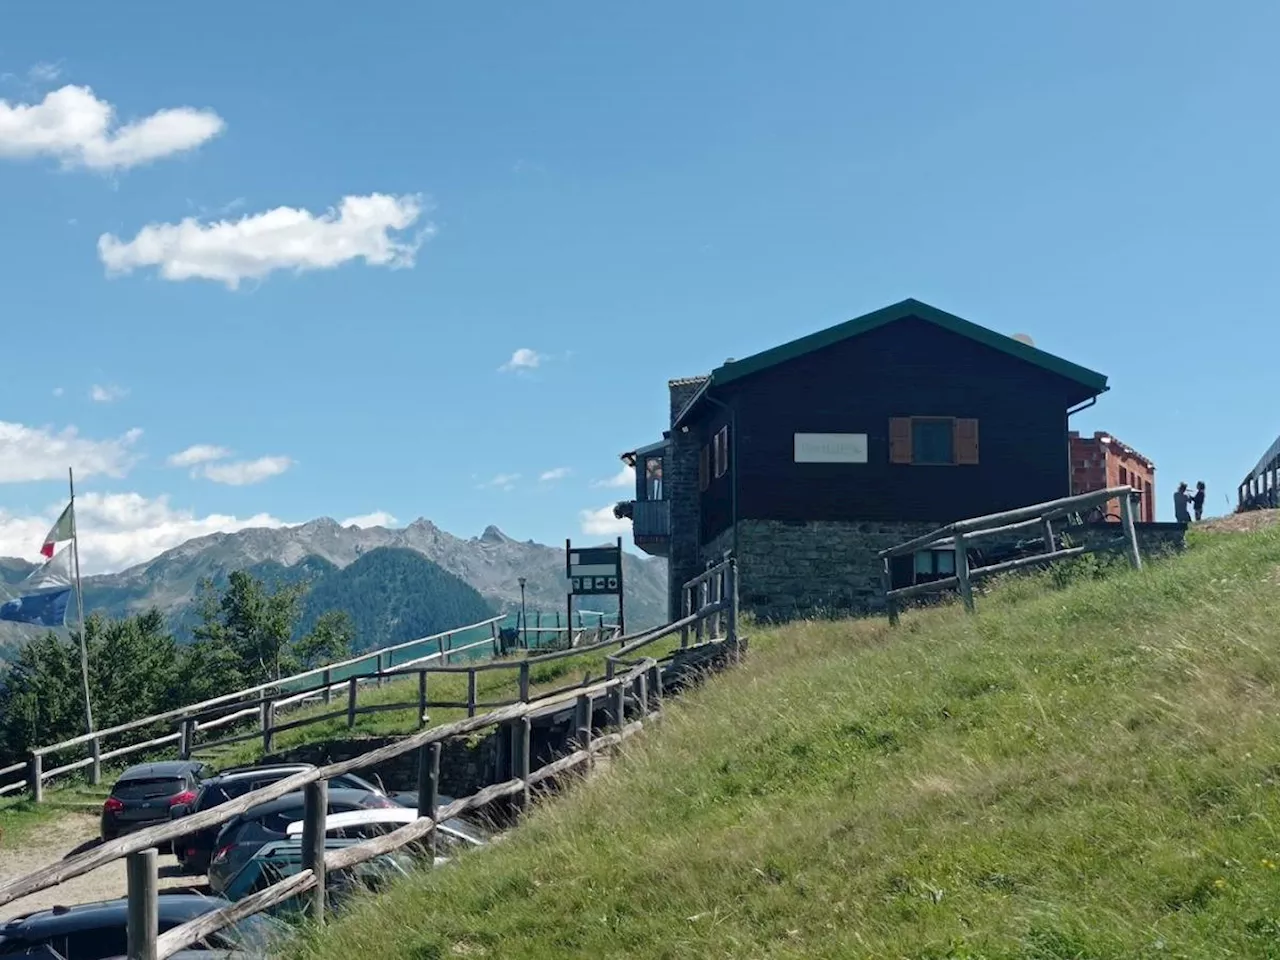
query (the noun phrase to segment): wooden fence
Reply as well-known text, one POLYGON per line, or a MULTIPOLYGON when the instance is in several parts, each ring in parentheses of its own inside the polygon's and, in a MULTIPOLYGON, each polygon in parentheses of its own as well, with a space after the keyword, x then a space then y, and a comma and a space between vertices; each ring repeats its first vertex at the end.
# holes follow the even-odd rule
POLYGON ((661 628, 628 638, 607 660, 608 676, 414 734, 354 758, 298 773, 216 807, 112 840, 24 876, 0 883, 0 907, 123 858, 127 860, 129 960, 162 960, 235 922, 308 892, 305 909, 313 922, 324 922, 326 873, 349 868, 412 843, 433 843, 437 824, 510 796, 524 810, 534 787, 592 761, 597 753, 620 743, 661 713, 663 698, 662 664, 680 655, 678 651, 661 658, 632 656, 658 641, 679 633, 686 649, 718 644, 736 661, 739 651, 736 567, 731 559, 700 576, 699 581, 718 581, 717 599, 696 607, 689 614, 661 628), (303 863, 301 872, 236 902, 158 934, 157 848, 179 837, 223 823, 252 807, 302 789, 304 793, 303 863), (325 851, 323 826, 327 807, 327 786, 329 779, 384 762, 415 750, 419 759, 419 819, 386 834, 339 850, 325 851), (447 739, 503 724, 512 725, 510 768, 513 776, 441 807, 437 801, 441 744, 447 739), (533 717, 560 709, 574 703, 574 750, 535 769, 532 765, 531 730, 533 717), (597 706, 602 701, 607 718, 603 726, 596 724, 597 706), (690 630, 703 640, 688 648, 690 630))
POLYGON ((1133 567, 1141 568, 1142 562, 1134 522, 1134 499, 1137 495, 1132 487, 1124 485, 1028 506, 995 514, 958 521, 878 553, 883 562, 882 582, 890 624, 897 624, 900 602, 914 596, 958 589, 967 612, 974 612, 972 583, 979 579, 1027 567, 1074 557, 1087 552, 1087 546, 1076 546, 1058 549, 1053 523, 1103 505, 1114 499, 1119 501, 1123 535, 1127 553, 1133 567), (1040 531, 1044 552, 983 566, 971 567, 967 548, 977 540, 1033 528, 1040 531), (955 557, 955 572, 953 576, 897 588, 893 588, 892 559, 922 551, 952 549, 955 557))
MULTIPOLYGON (((275 733, 334 717, 330 714, 291 724, 276 724, 278 714, 318 702, 331 703, 336 691, 345 696, 349 727, 357 715, 391 708, 373 704, 361 707, 357 702, 359 689, 380 685, 406 668, 438 661, 447 666, 452 658, 486 649, 498 650, 498 624, 505 616, 498 616, 480 622, 381 649, 286 677, 35 749, 29 759, 0 768, 0 780, 18 773, 19 779, 0 784, 0 797, 27 788, 33 801, 42 802, 44 784, 52 778, 88 767, 90 783, 97 784, 101 779, 102 762, 173 745, 176 757, 187 758, 195 751, 261 736, 268 751, 275 733), (256 718, 257 732, 198 742, 198 733, 241 725, 256 718), (79 746, 89 755, 46 769, 44 759, 79 746), (438 651, 396 662, 396 655, 436 642, 438 651), (454 638, 488 628, 489 637, 456 645, 454 638), (106 740, 125 740, 121 745, 103 751, 106 740), (167 732, 156 735, 155 727, 163 725, 167 732), (342 671, 357 671, 340 678, 342 671)), ((602 645, 617 629, 602 622, 595 628, 596 641, 602 645)), ((585 628, 571 635, 569 654, 584 651, 573 646, 589 632, 585 628)), ((517 663, 501 664, 509 669, 521 669, 517 663)))

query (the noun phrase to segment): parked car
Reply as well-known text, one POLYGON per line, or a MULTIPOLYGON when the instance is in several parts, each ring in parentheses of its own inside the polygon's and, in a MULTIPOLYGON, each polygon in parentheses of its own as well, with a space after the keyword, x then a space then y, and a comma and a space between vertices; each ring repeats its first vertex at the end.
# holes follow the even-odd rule
MULTIPOLYGON (((240 767, 221 771, 203 780, 194 798, 187 802, 174 804, 170 809, 171 818, 176 819, 212 808, 293 775, 315 769, 312 763, 290 763, 240 767)), ((207 872, 221 825, 215 825, 174 840, 173 852, 186 873, 201 873, 207 872)), ((366 791, 373 794, 385 795, 381 788, 354 774, 346 774, 329 780, 330 789, 353 789, 366 791)))
POLYGON ((102 808, 100 829, 103 840, 110 841, 123 834, 169 820, 171 806, 193 801, 202 778, 212 773, 212 768, 200 761, 182 760, 141 764, 128 768, 115 783, 102 808))
MULTIPOLYGON (((222 895, 234 902, 299 873, 302 863, 302 848, 300 838, 272 841, 263 845, 229 881, 222 895)), ((355 889, 376 889, 388 879, 407 875, 414 865, 414 859, 410 854, 397 851, 372 859, 351 869, 326 874, 327 899, 333 907, 355 889)), ((362 842, 357 838, 325 837, 325 851, 341 849, 362 842)), ((272 912, 288 917, 296 913, 299 901, 295 898, 278 905, 272 912)))
MULTIPOLYGON (((373 809, 327 814, 325 822, 326 838, 360 840, 378 836, 418 820, 417 811, 401 807, 392 809, 373 809)), ((437 848, 448 851, 485 845, 490 838, 476 825, 458 818, 450 818, 437 825, 437 848)), ((300 839, 304 828, 302 819, 288 824, 285 830, 287 837, 300 839)), ((442 798, 443 803, 452 802, 449 798, 442 798)))
MULTIPOLYGON (((57 906, 18 917, 0 925, 0 957, 14 957, 25 954, 42 955, 48 960, 104 960, 127 955, 127 897, 72 906, 57 906)), ((259 915, 247 918, 207 937, 174 956, 197 960, 266 958, 272 946, 289 929, 273 918, 259 915)), ((187 893, 171 893, 158 897, 159 932, 164 932, 206 913, 230 905, 224 898, 187 893)))
MULTIPOLYGON (((215 852, 210 861, 207 873, 210 889, 215 893, 220 893, 240 869, 266 842, 287 839, 287 824, 301 819, 304 806, 303 792, 298 791, 253 807, 224 823, 215 840, 215 852)), ((367 790, 337 788, 328 790, 327 813, 333 813, 372 808, 397 809, 397 805, 381 793, 367 790)))

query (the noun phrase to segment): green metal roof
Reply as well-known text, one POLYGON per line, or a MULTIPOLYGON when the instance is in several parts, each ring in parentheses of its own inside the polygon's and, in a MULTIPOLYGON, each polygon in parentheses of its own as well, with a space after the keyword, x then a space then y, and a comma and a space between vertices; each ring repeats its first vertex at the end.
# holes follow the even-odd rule
POLYGON ((905 318, 915 317, 1078 383, 1094 396, 1108 390, 1106 376, 914 299, 909 298, 859 317, 767 350, 741 360, 731 361, 713 370, 705 385, 689 402, 676 418, 675 425, 679 426, 699 402, 708 388, 724 385, 905 318))

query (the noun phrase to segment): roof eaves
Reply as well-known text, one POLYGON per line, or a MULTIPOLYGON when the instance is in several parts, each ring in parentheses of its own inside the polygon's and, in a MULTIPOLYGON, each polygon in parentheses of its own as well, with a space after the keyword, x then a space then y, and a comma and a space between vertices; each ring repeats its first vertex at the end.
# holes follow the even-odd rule
POLYGON ((712 372, 712 381, 718 384, 732 381, 862 334, 899 319, 914 316, 1076 382, 1100 395, 1108 389, 1106 376, 914 299, 909 298, 859 317, 772 348, 743 359, 726 363, 712 372))

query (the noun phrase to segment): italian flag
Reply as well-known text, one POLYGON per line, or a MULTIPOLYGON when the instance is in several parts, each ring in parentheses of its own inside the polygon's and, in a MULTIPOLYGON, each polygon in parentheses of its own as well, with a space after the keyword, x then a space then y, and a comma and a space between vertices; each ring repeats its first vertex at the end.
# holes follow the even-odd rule
POLYGON ((74 527, 73 504, 69 503, 51 529, 47 535, 41 548, 41 554, 47 558, 51 558, 55 551, 57 544, 74 538, 74 527))

